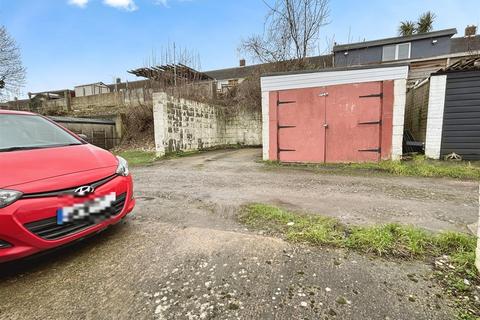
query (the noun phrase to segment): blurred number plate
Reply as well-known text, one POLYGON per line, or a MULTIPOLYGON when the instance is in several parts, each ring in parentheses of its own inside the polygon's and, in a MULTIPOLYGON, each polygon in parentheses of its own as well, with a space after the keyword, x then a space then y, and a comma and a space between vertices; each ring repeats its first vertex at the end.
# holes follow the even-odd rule
POLYGON ((57 209, 57 224, 61 225, 62 224, 72 222, 76 220, 83 220, 89 217, 89 216, 97 214, 110 207, 116 199, 116 194, 113 192, 108 195, 91 200, 84 203, 74 205, 69 207, 65 207, 57 209))

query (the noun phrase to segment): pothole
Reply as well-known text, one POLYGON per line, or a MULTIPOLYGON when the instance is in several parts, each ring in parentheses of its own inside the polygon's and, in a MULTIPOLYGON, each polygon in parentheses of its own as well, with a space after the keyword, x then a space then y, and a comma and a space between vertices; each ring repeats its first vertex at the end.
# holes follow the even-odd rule
POLYGON ((136 198, 135 196, 136 200, 145 201, 151 201, 155 199, 155 197, 141 196, 137 197, 136 198))

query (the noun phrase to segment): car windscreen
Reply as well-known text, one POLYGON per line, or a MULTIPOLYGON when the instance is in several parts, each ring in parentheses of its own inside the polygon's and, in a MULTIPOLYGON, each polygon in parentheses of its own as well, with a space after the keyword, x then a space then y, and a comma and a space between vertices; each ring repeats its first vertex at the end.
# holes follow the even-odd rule
POLYGON ((45 148, 61 146, 74 145, 82 144, 82 142, 61 128, 41 116, 33 115, 5 114, 0 114, 0 152, 45 148))

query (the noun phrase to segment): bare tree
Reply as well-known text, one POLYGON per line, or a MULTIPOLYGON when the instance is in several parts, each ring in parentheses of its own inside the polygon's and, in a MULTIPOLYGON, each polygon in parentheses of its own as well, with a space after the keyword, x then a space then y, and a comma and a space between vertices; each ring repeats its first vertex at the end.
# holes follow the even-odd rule
POLYGON ((262 62, 277 62, 291 60, 303 61, 309 55, 316 50, 320 38, 319 34, 320 28, 328 23, 329 9, 329 0, 273 0, 275 1, 272 5, 263 0, 269 9, 265 22, 265 27, 263 35, 253 35, 242 42, 241 49, 249 54, 256 60, 262 62))
POLYGON ((4 100, 16 94, 18 94, 25 81, 26 71, 22 64, 20 51, 15 41, 8 33, 4 26, 0 26, 0 100, 4 100))

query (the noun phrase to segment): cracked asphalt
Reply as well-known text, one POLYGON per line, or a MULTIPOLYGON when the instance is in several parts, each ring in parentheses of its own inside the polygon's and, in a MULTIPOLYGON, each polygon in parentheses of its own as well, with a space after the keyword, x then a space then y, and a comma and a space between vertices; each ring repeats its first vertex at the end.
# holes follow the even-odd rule
POLYGON ((235 217, 241 204, 252 202, 271 203, 293 209, 337 217, 346 223, 367 224, 393 221, 418 225, 435 231, 448 230, 466 231, 466 225, 475 222, 477 215, 477 183, 438 179, 424 179, 377 176, 351 176, 311 172, 297 169, 270 168, 258 162, 261 151, 257 149, 210 152, 190 157, 158 162, 151 166, 132 168, 138 201, 135 210, 126 221, 86 240, 39 257, 0 266, 0 319, 454 319, 452 303, 433 279, 431 266, 417 261, 390 261, 360 255, 343 250, 296 245, 247 229, 236 221, 235 217))

